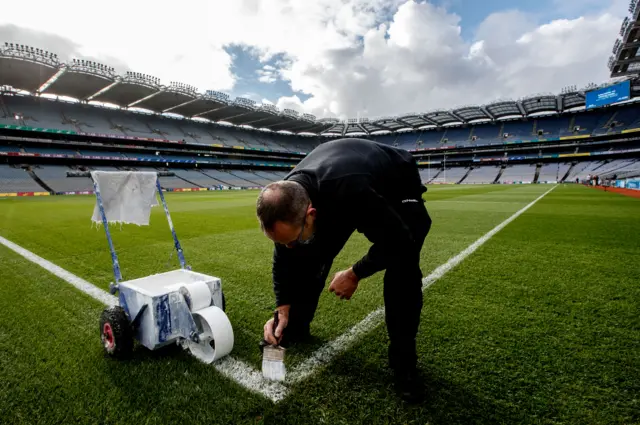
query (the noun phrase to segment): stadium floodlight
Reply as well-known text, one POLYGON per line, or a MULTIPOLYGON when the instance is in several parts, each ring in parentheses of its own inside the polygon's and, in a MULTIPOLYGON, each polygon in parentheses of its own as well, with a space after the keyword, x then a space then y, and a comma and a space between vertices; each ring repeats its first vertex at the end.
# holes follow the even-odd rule
POLYGON ((620 36, 624 36, 626 29, 629 24, 630 21, 628 17, 625 17, 621 25, 620 31, 619 34, 620 36))

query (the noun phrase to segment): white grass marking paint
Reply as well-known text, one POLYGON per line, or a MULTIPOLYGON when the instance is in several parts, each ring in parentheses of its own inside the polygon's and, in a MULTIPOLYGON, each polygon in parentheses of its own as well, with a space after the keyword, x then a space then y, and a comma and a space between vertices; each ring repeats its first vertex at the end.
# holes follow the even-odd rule
POLYGON ((90 283, 33 253, 6 239, 0 236, 0 243, 28 260, 40 266, 49 272, 69 283, 78 289, 85 293, 109 306, 117 305, 118 301, 116 297, 90 283))
POLYGON ((259 393, 273 402, 277 403, 282 400, 288 395, 289 389, 280 383, 267 380, 262 377, 262 372, 257 370, 243 362, 230 356, 225 356, 213 365, 220 373, 236 382, 251 391, 259 393))
MULTIPOLYGON (((306 360, 288 374, 286 382, 290 384, 301 382, 316 372, 322 367, 332 362, 334 358, 349 348, 363 335, 371 331, 383 322, 385 310, 382 306, 371 313, 363 320, 336 339, 324 345, 314 353, 306 360)), ((464 250, 437 268, 429 275, 423 279, 423 291, 429 287, 480 247, 497 233, 531 207, 550 192, 558 186, 553 187, 495 227, 464 250)))
MULTIPOLYGON (((251 391, 255 392, 276 403, 285 398, 288 392, 288 388, 281 384, 265 380, 262 376, 262 373, 241 361, 228 356, 213 364, 215 368, 223 375, 251 391)), ((118 305, 118 298, 90 283, 8 240, 0 236, 0 243, 30 261, 40 266, 49 272, 69 283, 86 294, 108 306, 118 305)))

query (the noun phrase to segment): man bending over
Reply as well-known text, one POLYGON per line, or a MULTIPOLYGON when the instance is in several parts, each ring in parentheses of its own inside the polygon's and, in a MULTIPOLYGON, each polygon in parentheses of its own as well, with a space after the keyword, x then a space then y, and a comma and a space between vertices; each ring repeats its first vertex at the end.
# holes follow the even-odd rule
POLYGON ((328 289, 342 299, 350 299, 362 280, 384 269, 384 288, 385 318, 389 339, 389 365, 393 369, 397 388, 402 396, 409 401, 417 401, 423 396, 417 373, 416 339, 422 306, 422 273, 420 267, 420 251, 431 226, 431 220, 422 197, 427 188, 422 183, 415 160, 408 151, 366 140, 348 138, 323 143, 306 156, 283 180, 270 184, 263 189, 257 200, 257 214, 263 233, 274 242, 273 267, 273 282, 279 321, 277 329, 272 331, 273 317, 264 325, 264 337, 267 342, 284 346, 307 339, 318 302, 334 260, 354 231, 362 233, 373 244, 367 253, 349 269, 337 272, 328 289))

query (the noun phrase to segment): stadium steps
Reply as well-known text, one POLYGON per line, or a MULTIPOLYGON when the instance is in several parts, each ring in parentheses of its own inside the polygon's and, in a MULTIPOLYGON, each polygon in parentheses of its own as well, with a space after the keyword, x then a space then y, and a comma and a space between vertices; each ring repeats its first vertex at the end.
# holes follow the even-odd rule
POLYGON ((561 183, 563 183, 568 177, 571 173, 577 162, 573 162, 565 174, 559 181, 561 183))
POLYGON ((504 122, 502 122, 500 127, 498 137, 497 135, 499 141, 504 139, 504 122))
POLYGON ((568 130, 569 132, 573 133, 575 125, 576 117, 575 113, 574 115, 571 116, 571 119, 569 123, 568 130))
POLYGON ((228 141, 227 139, 221 136, 215 135, 212 133, 207 129, 206 132, 212 139, 216 144, 221 144, 225 146, 233 146, 233 143, 228 141))
POLYGON ((275 139, 270 142, 266 141, 265 140, 260 138, 257 136, 255 136, 256 139, 260 141, 260 143, 261 143, 267 147, 271 147, 274 145, 279 147, 285 150, 286 151, 288 151, 289 148, 276 140, 275 139))
POLYGON ((45 190, 50 193, 53 194, 56 192, 50 187, 41 179, 37 175, 30 166, 26 171, 32 177, 35 182, 45 190))
POLYGON ((181 176, 174 172, 174 176, 196 187, 200 188, 205 187, 201 185, 193 182, 181 176))
POLYGON ((11 116, 11 114, 9 110, 5 104, 2 96, 0 96, 0 111, 2 114, 2 118, 10 118, 11 116))
POLYGON ((444 168, 440 168, 438 171, 427 183, 431 183, 432 182, 437 178, 439 177, 439 176, 442 172, 444 168))
POLYGON ((257 176, 255 177, 273 182, 275 181, 273 175, 268 176, 266 175, 259 174, 258 171, 248 171, 251 173, 255 175, 257 176))
POLYGON ((470 173, 472 169, 472 167, 469 167, 467 170, 467 172, 465 174, 456 184, 462 184, 463 181, 467 178, 470 173))
POLYGON ((493 181, 492 184, 496 184, 500 179, 506 168, 506 166, 501 166, 499 171, 497 175, 493 181))
POLYGON ((225 185, 232 187, 235 186, 218 178, 214 177, 203 170, 200 170, 203 174, 215 181, 219 182, 220 184, 225 185))
POLYGON ((615 111, 611 117, 607 122, 604 127, 605 128, 607 129, 607 132, 609 132, 612 130, 611 127, 612 123, 614 122, 616 117, 618 113, 618 111, 615 111))
POLYGON ((537 119, 534 119, 533 127, 531 135, 532 134, 533 136, 537 136, 537 119))
POLYGON ((66 115, 64 111, 61 111, 60 114, 62 118, 62 124, 73 126, 74 130, 77 131, 81 132, 83 130, 79 128, 77 124, 66 115))
POLYGON ((448 129, 445 129, 445 133, 444 131, 443 135, 440 140, 440 144, 443 144, 447 139, 447 135, 448 129))
POLYGON ((264 186, 261 184, 259 184, 254 181, 248 180, 247 178, 241 177, 235 174, 229 170, 228 173, 234 176, 239 179, 246 181, 254 185, 259 186, 264 186))
MULTIPOLYGON (((538 183, 539 176, 541 171, 542 164, 538 163, 537 165, 536 163, 536 170, 534 174, 533 184, 538 183)), ((535 128, 535 122, 534 124, 534 130, 535 128)))

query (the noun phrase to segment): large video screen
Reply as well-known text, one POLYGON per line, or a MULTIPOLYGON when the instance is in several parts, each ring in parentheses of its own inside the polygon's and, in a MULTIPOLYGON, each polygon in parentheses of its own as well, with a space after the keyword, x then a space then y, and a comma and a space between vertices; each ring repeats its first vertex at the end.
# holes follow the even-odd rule
POLYGON ((589 109, 603 106, 622 101, 630 99, 630 81, 625 81, 608 87, 586 93, 586 109, 589 109))

